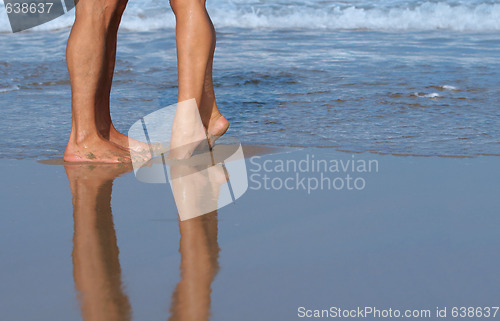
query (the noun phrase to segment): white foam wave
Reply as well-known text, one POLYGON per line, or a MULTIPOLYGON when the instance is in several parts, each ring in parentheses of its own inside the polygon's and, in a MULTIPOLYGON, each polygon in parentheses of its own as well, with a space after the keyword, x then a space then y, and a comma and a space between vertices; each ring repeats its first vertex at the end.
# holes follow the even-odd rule
MULTIPOLYGON (((386 30, 422 30, 445 29, 459 31, 493 31, 500 30, 500 4, 496 3, 475 1, 446 3, 448 1, 418 3, 406 1, 394 1, 379 5, 368 4, 360 5, 357 1, 347 2, 327 2, 319 0, 305 0, 283 3, 275 2, 271 4, 259 0, 255 2, 232 0, 211 0, 207 5, 215 25, 221 27, 265 28, 280 29, 363 29, 386 30)), ((123 27, 130 30, 139 31, 155 30, 174 27, 175 23, 174 17, 167 1, 144 0, 136 2, 130 2, 123 20, 123 27)), ((75 16, 71 13, 34 29, 36 30, 52 30, 70 27, 75 16)), ((6 32, 10 31, 8 20, 4 7, 0 4, 0 32, 6 32)))
POLYGON ((13 91, 16 91, 20 89, 17 85, 15 85, 5 88, 0 88, 0 93, 5 93, 13 91))
POLYGON ((415 92, 415 93, 412 94, 412 96, 417 97, 428 98, 435 99, 440 97, 442 96, 437 93, 430 93, 428 94, 415 92))

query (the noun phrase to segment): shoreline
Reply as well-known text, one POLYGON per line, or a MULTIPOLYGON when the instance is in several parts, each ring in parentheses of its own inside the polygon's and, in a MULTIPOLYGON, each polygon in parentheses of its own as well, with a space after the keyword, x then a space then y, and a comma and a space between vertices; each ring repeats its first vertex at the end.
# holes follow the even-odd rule
MULTIPOLYGON (((339 153, 360 155, 362 154, 369 155, 392 156, 396 157, 435 158, 468 159, 474 159, 482 157, 500 157, 500 154, 481 153, 470 156, 466 155, 427 155, 403 153, 392 153, 372 151, 362 151, 343 149, 330 146, 315 146, 309 147, 289 145, 276 145, 248 144, 242 143, 243 150, 246 158, 247 158, 257 155, 263 155, 271 153, 278 153, 298 151, 307 149, 332 150, 339 153)), ((64 162, 63 158, 59 157, 39 159, 30 157, 24 158, 0 158, 0 161, 5 160, 32 160, 38 163, 49 165, 90 164, 88 163, 68 163, 64 162)), ((96 164, 106 164, 104 163, 93 163, 96 164)))

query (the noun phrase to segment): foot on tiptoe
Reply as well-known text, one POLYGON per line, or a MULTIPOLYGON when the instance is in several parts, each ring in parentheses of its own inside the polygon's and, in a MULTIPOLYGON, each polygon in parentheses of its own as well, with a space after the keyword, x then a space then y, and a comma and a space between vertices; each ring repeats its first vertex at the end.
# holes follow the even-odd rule
POLYGON ((207 134, 202 122, 196 103, 195 99, 188 100, 178 103, 172 127, 172 133, 170 143, 169 159, 185 159, 190 158, 196 148, 202 144, 207 144, 207 134))
POLYGON ((216 140, 225 134, 229 127, 229 123, 228 121, 222 114, 218 113, 218 114, 212 116, 208 123, 207 130, 207 134, 209 146, 212 147, 214 146, 216 140))

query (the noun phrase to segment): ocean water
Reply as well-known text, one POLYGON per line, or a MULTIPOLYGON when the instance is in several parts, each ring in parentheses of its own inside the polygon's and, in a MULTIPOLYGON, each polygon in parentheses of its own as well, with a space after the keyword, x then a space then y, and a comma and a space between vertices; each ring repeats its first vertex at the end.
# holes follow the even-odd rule
MULTIPOLYGON (((218 33, 214 72, 217 99, 221 110, 231 122, 229 135, 238 137, 242 142, 275 145, 333 147, 342 150, 399 154, 453 156, 500 155, 500 4, 486 0, 460 1, 327 1, 313 0, 279 1, 208 0, 207 6, 218 33)), ((73 12, 29 31, 11 34, 4 7, 0 5, 0 158, 45 158, 62 156, 69 133, 71 120, 69 79, 65 64, 65 45, 74 16, 73 12)), ((118 129, 124 132, 140 117, 176 102, 177 85, 174 17, 166 1, 148 1, 129 1, 120 32, 115 80, 112 95, 112 116, 118 129)))

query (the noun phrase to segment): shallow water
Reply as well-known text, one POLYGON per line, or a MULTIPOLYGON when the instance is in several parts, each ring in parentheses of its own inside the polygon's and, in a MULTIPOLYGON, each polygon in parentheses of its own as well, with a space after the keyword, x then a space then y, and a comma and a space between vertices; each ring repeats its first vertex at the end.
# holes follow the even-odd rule
MULTIPOLYGON (((331 146, 341 149, 401 154, 461 156, 473 156, 479 154, 500 154, 500 129, 498 125, 500 101, 500 42, 496 32, 461 32, 446 30, 412 31, 340 30, 288 30, 219 28, 214 79, 220 108, 232 124, 229 133, 245 143, 302 146, 331 146)), ((0 71, 1 126, 0 131, 0 158, 43 158, 62 155, 68 136, 70 125, 70 87, 64 60, 64 51, 68 30, 48 32, 31 32, 16 34, 1 34, 0 71)), ((124 31, 120 34, 117 65, 112 97, 112 113, 117 127, 124 132, 140 117, 166 106, 175 103, 177 86, 175 42, 173 29, 143 32, 124 31)))

